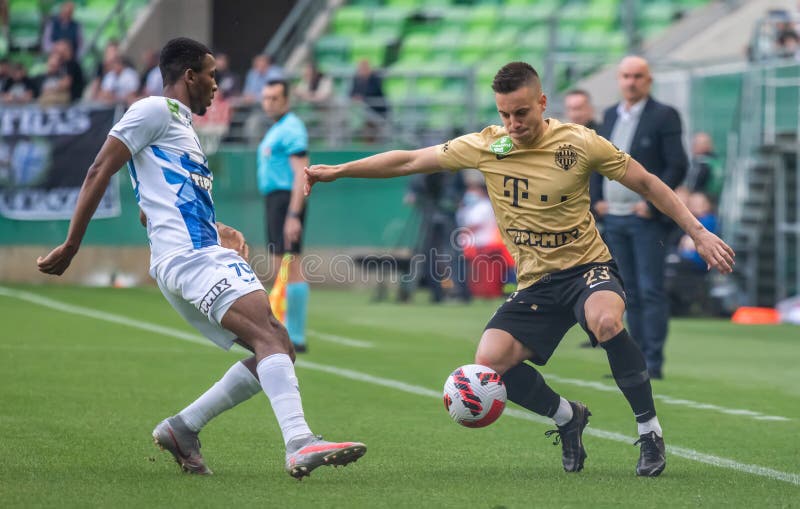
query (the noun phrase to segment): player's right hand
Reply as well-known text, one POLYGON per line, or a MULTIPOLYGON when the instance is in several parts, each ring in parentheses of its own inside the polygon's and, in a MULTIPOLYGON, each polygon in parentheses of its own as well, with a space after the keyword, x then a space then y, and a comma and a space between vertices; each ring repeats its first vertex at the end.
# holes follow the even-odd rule
POLYGON ((313 185, 318 182, 330 182, 336 179, 335 171, 336 167, 329 165, 312 165, 312 166, 304 168, 305 177, 304 192, 305 196, 309 196, 313 185))
POLYGON ((220 243, 223 248, 231 249, 235 251, 246 261, 249 259, 249 247, 243 234, 239 231, 231 227, 218 222, 217 224, 218 232, 220 239, 220 243))
POLYGON ((39 271, 47 274, 62 275, 70 265, 72 259, 78 251, 69 245, 65 243, 53 249, 46 257, 37 257, 37 263, 39 271))

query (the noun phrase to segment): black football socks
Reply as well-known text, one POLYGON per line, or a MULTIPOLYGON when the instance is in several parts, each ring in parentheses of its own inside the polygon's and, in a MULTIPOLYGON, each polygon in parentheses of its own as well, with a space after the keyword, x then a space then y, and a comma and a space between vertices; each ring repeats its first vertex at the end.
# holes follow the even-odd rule
POLYGON ((644 423, 656 416, 649 374, 643 354, 625 328, 620 333, 609 340, 600 344, 606 351, 613 376, 618 386, 628 401, 634 413, 637 423, 644 423))
POLYGON ((540 373, 533 367, 525 363, 521 363, 505 373, 502 378, 506 386, 508 399, 519 405, 540 415, 553 417, 559 408, 561 397, 549 387, 540 373))

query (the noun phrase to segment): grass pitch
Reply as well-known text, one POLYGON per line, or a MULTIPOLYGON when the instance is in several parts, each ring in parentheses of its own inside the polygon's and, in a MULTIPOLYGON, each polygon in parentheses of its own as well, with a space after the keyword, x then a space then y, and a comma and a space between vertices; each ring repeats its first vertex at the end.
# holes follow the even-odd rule
POLYGON ((332 440, 362 440, 370 447, 364 459, 343 469, 322 468, 300 483, 283 472, 283 443, 266 397, 260 395, 217 418, 202 432, 203 452, 215 475, 206 479, 182 474, 167 453, 158 453, 149 437, 154 424, 182 408, 218 379, 243 352, 226 353, 199 339, 154 289, 100 289, 57 287, 0 287, 0 318, 5 327, 0 335, 0 507, 274 507, 457 508, 578 507, 800 507, 800 328, 788 326, 749 327, 711 320, 672 320, 664 379, 653 383, 658 411, 669 449, 667 470, 659 479, 639 479, 633 473, 639 450, 631 446, 637 432, 629 406, 605 374, 609 372, 604 352, 578 348, 584 337, 578 327, 572 330, 542 373, 565 398, 583 400, 594 413, 584 439, 588 454, 584 472, 569 475, 560 468, 560 449, 542 436, 549 426, 512 405, 497 423, 480 430, 462 428, 451 422, 438 396, 447 375, 458 365, 470 363, 482 328, 500 302, 479 302, 464 306, 370 304, 366 293, 313 290, 310 311, 310 353, 302 356, 297 368, 306 415, 313 430, 332 440))

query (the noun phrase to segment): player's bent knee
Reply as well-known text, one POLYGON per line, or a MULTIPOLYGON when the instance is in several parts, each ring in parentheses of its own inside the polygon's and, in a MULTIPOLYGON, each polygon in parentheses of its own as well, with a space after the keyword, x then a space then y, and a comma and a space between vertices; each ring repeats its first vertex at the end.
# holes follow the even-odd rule
POLYGON ((623 329, 622 318, 613 313, 607 312, 601 312, 593 319, 589 321, 588 326, 599 342, 604 342, 614 337, 623 329))
POLYGON ((498 329, 487 329, 484 333, 478 346, 475 356, 475 363, 489 367, 501 374, 515 366, 524 360, 531 357, 533 353, 506 331, 498 329))

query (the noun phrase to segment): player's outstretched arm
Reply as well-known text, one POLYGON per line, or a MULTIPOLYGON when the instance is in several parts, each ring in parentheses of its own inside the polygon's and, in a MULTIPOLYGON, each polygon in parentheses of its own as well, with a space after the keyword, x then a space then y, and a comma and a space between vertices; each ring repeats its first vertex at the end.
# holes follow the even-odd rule
POLYGON ((305 182, 304 191, 305 195, 309 195, 314 184, 318 182, 330 182, 340 178, 348 177, 353 178, 388 178, 409 175, 417 173, 428 173, 442 170, 437 157, 437 146, 432 146, 426 148, 410 151, 395 150, 377 154, 366 158, 338 165, 315 165, 305 168, 305 182))
POLYGON ((619 182, 642 196, 675 221, 694 241, 698 253, 707 263, 709 268, 715 268, 721 273, 726 274, 732 272, 735 254, 733 250, 723 241, 704 227, 694 216, 680 200, 677 196, 661 179, 646 171, 640 163, 631 158, 628 164, 626 174, 619 182))
POLYGON ((70 264, 72 259, 77 253, 89 222, 104 194, 113 175, 122 168, 131 157, 131 153, 122 142, 113 136, 109 136, 103 145, 89 169, 80 191, 65 242, 51 251, 47 256, 37 258, 38 269, 44 273, 58 275, 63 274, 70 264))

